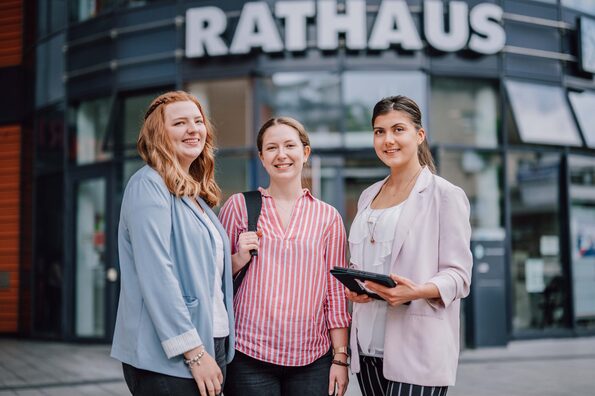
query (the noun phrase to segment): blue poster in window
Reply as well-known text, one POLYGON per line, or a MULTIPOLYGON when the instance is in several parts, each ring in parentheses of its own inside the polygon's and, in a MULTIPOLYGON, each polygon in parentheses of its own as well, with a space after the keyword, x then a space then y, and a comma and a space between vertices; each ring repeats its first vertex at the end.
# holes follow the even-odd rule
POLYGON ((574 296, 575 308, 575 319, 591 318, 595 317, 595 206, 573 205, 571 222, 572 232, 572 250, 573 254, 572 261, 572 272, 574 296))

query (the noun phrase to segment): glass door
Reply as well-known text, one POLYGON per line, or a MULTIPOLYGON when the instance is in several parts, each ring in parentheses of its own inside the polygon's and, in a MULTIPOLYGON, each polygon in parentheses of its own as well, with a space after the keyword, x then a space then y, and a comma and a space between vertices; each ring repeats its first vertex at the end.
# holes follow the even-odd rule
POLYGON ((73 297, 73 334, 75 338, 110 339, 115 316, 118 273, 114 267, 112 250, 111 225, 111 185, 108 173, 98 170, 80 175, 74 178, 73 188, 74 210, 73 216, 74 230, 72 241, 74 248, 73 260, 74 264, 73 280, 74 284, 73 297))
POLYGON ((511 215, 511 263, 513 310, 513 330, 516 335, 531 335, 569 327, 567 275, 563 263, 562 246, 563 230, 560 192, 562 180, 560 176, 561 159, 558 153, 514 152, 509 154, 507 179, 510 187, 511 215))

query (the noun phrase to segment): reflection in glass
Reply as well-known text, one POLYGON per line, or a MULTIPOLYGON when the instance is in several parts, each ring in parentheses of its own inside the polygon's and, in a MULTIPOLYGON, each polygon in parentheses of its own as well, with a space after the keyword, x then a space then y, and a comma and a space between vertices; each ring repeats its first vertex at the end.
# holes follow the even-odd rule
POLYGON ((595 149, 595 92, 590 92, 586 91, 581 93, 577 92, 569 92, 569 98, 580 127, 587 145, 595 149))
POLYGON ((348 231, 357 212, 357 203, 362 192, 368 187, 374 183, 385 178, 389 175, 390 169, 383 164, 376 156, 369 158, 347 158, 345 161, 345 167, 343 170, 345 198, 345 213, 342 213, 346 228, 348 231))
POLYGON ((59 337, 62 333, 61 327, 62 319, 62 297, 64 266, 63 233, 64 191, 62 187, 63 181, 63 173, 45 175, 37 178, 35 183, 35 206, 34 247, 33 251, 34 261, 33 310, 33 330, 36 334, 59 337))
POLYGON ((566 283, 562 269, 560 252, 559 193, 559 173, 560 159, 558 154, 522 153, 510 153, 507 176, 510 187, 512 264, 511 269, 513 290, 512 291, 514 308, 513 319, 513 327, 515 331, 524 330, 538 330, 565 327, 568 323, 566 305, 567 294, 566 283))
POLYGON ((372 147, 373 141, 371 122, 373 107, 379 100, 385 97, 399 95, 405 95, 416 101, 422 112, 422 124, 426 125, 426 102, 426 75, 421 72, 402 72, 344 72, 343 77, 343 98, 345 105, 345 117, 346 143, 347 147, 372 147))
POLYGON ((213 124, 215 131, 217 147, 222 148, 252 147, 254 145, 252 129, 252 87, 250 79, 229 79, 204 82, 189 83, 187 90, 197 97, 209 119, 213 124))
POLYGON ((337 156, 325 155, 323 156, 314 154, 310 156, 309 164, 304 170, 304 177, 305 181, 304 186, 309 188, 313 195, 317 198, 331 205, 342 214, 345 212, 344 201, 343 181, 344 165, 345 161, 343 157, 337 156))
POLYGON ((574 308, 574 319, 577 327, 582 328, 595 329, 595 158, 570 155, 569 160, 571 209, 570 217, 571 237, 572 271, 572 281, 574 308))
POLYGON ((139 7, 151 2, 157 1, 159 0, 70 0, 70 19, 74 21, 81 21, 98 16, 102 13, 112 10, 117 7, 139 7))
POLYGON ((136 153, 136 145, 137 141, 144 117, 145 113, 151 102, 159 93, 152 93, 143 95, 126 97, 123 100, 123 112, 121 113, 123 126, 124 146, 127 150, 136 153))
POLYGON ((262 80, 264 87, 264 94, 262 99, 261 116, 262 123, 273 116, 290 116, 301 122, 309 133, 311 141, 313 147, 337 147, 341 145, 340 124, 341 113, 340 108, 340 80, 337 74, 317 72, 313 73, 276 73, 271 78, 262 80))
POLYGON ((52 106, 52 107, 38 114, 36 126, 35 153, 35 165, 36 169, 44 171, 51 170, 59 170, 63 168, 64 142, 64 131, 65 127, 64 112, 62 106, 52 106))
POLYGON ((250 164, 247 156, 236 157, 228 156, 216 156, 216 174, 215 176, 218 184, 222 191, 222 203, 233 194, 240 192, 245 191, 249 188, 250 172, 250 164))
POLYGON ((498 143, 498 128, 500 118, 498 100, 498 93, 494 84, 488 81, 465 79, 432 78, 430 128, 429 132, 432 143, 462 144, 486 147, 496 147, 498 143))
POLYGON ((561 87, 513 81, 506 81, 505 84, 515 120, 521 140, 526 143, 554 144, 561 145, 581 146, 582 144, 576 125, 572 117, 564 92, 561 87))
POLYGON ((76 164, 86 164, 106 160, 111 158, 111 154, 108 150, 107 139, 108 132, 107 127, 110 114, 111 102, 110 98, 102 98, 86 102, 82 102, 75 110, 76 146, 76 164))
POLYGON ((128 160, 124 161, 123 166, 122 190, 124 190, 131 176, 137 171, 145 165, 144 161, 140 159, 134 159, 132 160, 128 160))
POLYGON ((102 179, 98 179, 80 182, 77 187, 76 238, 76 260, 75 313, 75 334, 80 337, 101 337, 105 336, 104 315, 105 309, 104 304, 105 282, 105 212, 106 182, 102 179))
POLYGON ((464 190, 469 200, 471 208, 471 224, 474 233, 490 232, 494 230, 502 230, 503 224, 503 213, 502 209, 503 201, 502 185, 503 185, 502 163, 500 155, 484 153, 469 150, 465 151, 445 151, 440 153, 440 161, 439 165, 440 175, 464 190))
POLYGON ((65 43, 65 34, 61 33, 53 36, 46 41, 40 42, 36 49, 35 93, 35 107, 40 108, 64 99, 65 93, 63 78, 65 72, 64 55, 63 50, 65 43))
POLYGON ((562 5, 565 7, 571 8, 591 15, 595 15, 595 0, 561 0, 562 5))

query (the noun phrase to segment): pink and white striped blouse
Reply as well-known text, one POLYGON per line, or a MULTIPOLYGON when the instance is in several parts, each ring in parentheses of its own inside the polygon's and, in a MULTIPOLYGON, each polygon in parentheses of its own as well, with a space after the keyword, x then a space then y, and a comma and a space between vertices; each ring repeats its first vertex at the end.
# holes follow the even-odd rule
MULTIPOLYGON (((258 222, 258 229, 262 231, 258 256, 254 258, 238 292, 234 299, 236 335, 236 350, 259 360, 283 366, 303 366, 311 363, 326 353, 330 347, 330 329, 348 327, 350 320, 342 285, 328 272, 334 266, 346 267, 345 246, 346 240, 344 226, 340 215, 335 208, 315 198, 305 189, 295 205, 286 230, 282 227, 273 199, 264 189, 260 188, 262 199, 261 215, 258 222)), ((219 217, 230 238, 233 255, 236 251, 239 234, 247 230, 247 210, 242 194, 234 194, 222 207, 219 217)))

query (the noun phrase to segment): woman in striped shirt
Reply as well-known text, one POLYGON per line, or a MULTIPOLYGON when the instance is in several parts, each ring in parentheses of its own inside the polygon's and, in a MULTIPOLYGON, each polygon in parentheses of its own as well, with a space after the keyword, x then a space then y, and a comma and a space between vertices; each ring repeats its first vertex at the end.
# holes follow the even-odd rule
POLYGON ((234 306, 236 317, 236 355, 228 370, 229 379, 225 388, 225 396, 302 395, 344 394, 348 381, 347 362, 348 328, 350 322, 345 295, 341 286, 328 272, 334 266, 346 266, 345 253, 345 232, 342 220, 336 209, 312 196, 302 185, 302 171, 311 151, 308 135, 300 122, 288 117, 279 117, 268 120, 258 132, 257 145, 261 161, 270 178, 268 188, 258 188, 262 196, 262 207, 258 225, 259 233, 247 232, 247 209, 242 194, 234 194, 221 209, 219 217, 231 240, 233 274, 237 273, 250 259, 250 249, 258 250, 235 297, 234 306))

